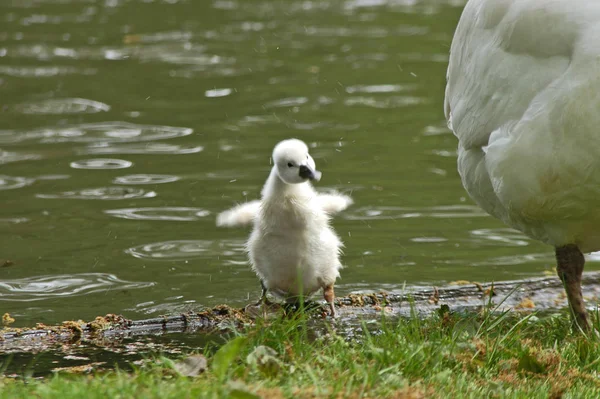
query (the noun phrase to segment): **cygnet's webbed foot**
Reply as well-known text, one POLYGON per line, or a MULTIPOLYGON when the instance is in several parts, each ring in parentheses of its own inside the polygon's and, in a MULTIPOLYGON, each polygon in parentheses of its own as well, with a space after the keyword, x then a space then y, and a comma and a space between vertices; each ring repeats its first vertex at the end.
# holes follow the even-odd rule
POLYGON ((323 290, 324 298, 329 305, 330 309, 330 314, 332 318, 337 318, 338 314, 335 308, 334 301, 335 296, 334 291, 334 285, 333 284, 326 286, 323 290))
POLYGON ((268 291, 263 281, 261 280, 260 282, 262 290, 262 293, 260 298, 254 305, 254 306, 259 307, 262 305, 271 306, 273 303, 268 299, 267 295, 267 291, 268 291))
POLYGON ((316 301, 306 300, 302 297, 287 297, 284 304, 284 308, 287 313, 292 313, 302 311, 302 310, 306 312, 315 309, 319 308, 320 306, 316 301))

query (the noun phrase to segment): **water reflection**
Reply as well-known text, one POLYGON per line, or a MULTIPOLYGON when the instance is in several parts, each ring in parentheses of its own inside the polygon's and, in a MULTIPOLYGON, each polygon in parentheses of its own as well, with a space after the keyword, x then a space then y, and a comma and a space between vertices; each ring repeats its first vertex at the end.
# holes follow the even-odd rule
POLYGON ((210 212, 202 208, 184 207, 154 207, 150 208, 132 208, 108 210, 105 211, 106 214, 120 218, 138 220, 150 220, 173 221, 197 221, 210 215, 210 212))
POLYGON ((96 200, 117 200, 141 198, 151 198, 157 195, 155 191, 147 191, 138 188, 118 187, 102 187, 100 188, 93 188, 61 192, 50 194, 36 194, 36 197, 48 199, 73 199, 96 200))
POLYGON ((100 273, 81 273, 77 274, 71 274, 44 276, 40 276, 18 279, 3 279, 0 282, 0 301, 12 301, 25 302, 41 300, 45 300, 57 297, 63 297, 76 296, 108 291, 116 290, 146 288, 154 285, 154 282, 135 282, 122 280, 112 274, 100 273))

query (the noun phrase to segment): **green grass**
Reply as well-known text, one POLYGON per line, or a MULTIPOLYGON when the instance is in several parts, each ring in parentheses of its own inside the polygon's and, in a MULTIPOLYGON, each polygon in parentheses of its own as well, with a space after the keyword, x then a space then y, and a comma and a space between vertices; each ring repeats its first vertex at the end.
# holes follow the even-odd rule
MULTIPOLYGON (((510 313, 494 313, 455 315, 441 312, 424 320, 417 318, 381 321, 378 325, 365 324, 349 339, 347 330, 342 333, 306 317, 280 318, 232 335, 229 341, 208 359, 208 370, 197 377, 181 377, 173 368, 174 359, 157 358, 133 372, 115 371, 90 375, 57 375, 45 380, 12 380, 0 378, 0 398, 17 397, 72 398, 178 398, 221 397, 244 398, 262 397, 271 398, 289 397, 298 398, 326 397, 415 398, 449 397, 468 398, 506 397, 513 398, 600 398, 600 340, 571 333, 568 315, 562 314, 541 318, 510 313), (271 350, 255 349, 267 345, 271 350)), ((591 316, 598 329, 598 313, 591 316)))

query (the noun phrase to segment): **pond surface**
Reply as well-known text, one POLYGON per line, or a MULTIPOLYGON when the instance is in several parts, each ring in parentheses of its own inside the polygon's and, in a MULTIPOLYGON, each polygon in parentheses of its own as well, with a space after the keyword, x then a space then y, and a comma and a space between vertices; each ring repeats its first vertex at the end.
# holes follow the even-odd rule
POLYGON ((554 267, 552 250, 510 229, 483 213, 465 194, 456 171, 456 141, 445 125, 442 108, 448 48, 463 2, 403 0, 205 0, 5 0, 0 3, 0 313, 10 312, 20 326, 120 313, 129 318, 143 318, 218 304, 242 305, 259 296, 259 284, 248 265, 242 247, 249 230, 216 229, 215 214, 239 202, 257 198, 270 169, 269 156, 275 143, 294 136, 307 142, 323 176, 317 188, 351 193, 356 204, 333 221, 346 246, 343 273, 336 290, 339 295, 360 291, 401 290, 406 285, 441 284, 456 280, 493 281, 537 275, 554 267))

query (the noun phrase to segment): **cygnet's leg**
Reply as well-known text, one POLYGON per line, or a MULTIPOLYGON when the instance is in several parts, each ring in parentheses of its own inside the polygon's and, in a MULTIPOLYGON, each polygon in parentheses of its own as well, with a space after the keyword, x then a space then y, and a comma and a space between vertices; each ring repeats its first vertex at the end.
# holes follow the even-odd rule
POLYGON ((335 318, 337 317, 337 313, 334 304, 334 286, 335 285, 331 284, 323 288, 323 290, 324 298, 329 305, 330 307, 331 313, 331 317, 335 318))
POLYGON ((557 272, 559 277, 563 283, 567 296, 572 316, 573 326, 575 330, 580 329, 586 333, 590 328, 583 298, 581 284, 585 260, 584 256, 575 244, 570 244, 564 246, 555 248, 557 264, 557 272))
POLYGON ((268 291, 263 280, 261 278, 260 282, 262 290, 262 293, 260 299, 256 302, 254 306, 260 306, 263 304, 270 305, 271 303, 268 299, 267 295, 267 291, 268 291))

